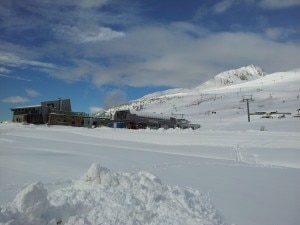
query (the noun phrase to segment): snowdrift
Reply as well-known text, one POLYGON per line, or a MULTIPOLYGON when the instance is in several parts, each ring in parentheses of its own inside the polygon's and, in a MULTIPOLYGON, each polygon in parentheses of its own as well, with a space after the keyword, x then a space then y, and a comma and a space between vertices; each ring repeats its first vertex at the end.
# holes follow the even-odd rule
POLYGON ((208 197, 193 189, 168 186, 163 184, 159 178, 154 175, 144 171, 136 173, 118 172, 113 172, 106 168, 102 167, 98 164, 93 164, 87 172, 78 180, 71 185, 49 193, 41 182, 31 184, 17 194, 14 201, 5 205, 0 208, 0 224, 4 224, 15 225, 19 224, 36 225, 52 225, 63 224, 67 225, 100 224, 179 224, 207 224, 225 224, 221 217, 209 201, 208 197))

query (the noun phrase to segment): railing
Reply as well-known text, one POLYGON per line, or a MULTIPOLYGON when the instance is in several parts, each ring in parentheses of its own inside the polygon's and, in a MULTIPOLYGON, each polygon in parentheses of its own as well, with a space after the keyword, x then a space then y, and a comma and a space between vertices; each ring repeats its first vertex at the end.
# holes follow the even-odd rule
POLYGON ((57 114, 71 116, 75 116, 88 117, 89 115, 89 114, 82 112, 75 112, 67 111, 55 110, 51 110, 52 115, 53 114, 57 114))

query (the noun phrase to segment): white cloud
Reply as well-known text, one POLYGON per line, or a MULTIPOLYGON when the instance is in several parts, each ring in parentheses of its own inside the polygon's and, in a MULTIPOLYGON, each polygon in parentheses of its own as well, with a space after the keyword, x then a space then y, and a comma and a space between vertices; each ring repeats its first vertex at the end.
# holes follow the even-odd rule
POLYGON ((103 108, 95 106, 93 106, 89 108, 91 114, 92 113, 96 113, 104 110, 103 109, 103 108))
POLYGON ((300 1, 298 0, 261 0, 259 3, 260 6, 267 9, 277 9, 293 7, 300 6, 300 1))
POLYGON ((274 28, 268 28, 265 30, 265 34, 266 36, 267 37, 274 40, 280 40, 280 39, 289 37, 289 36, 294 34, 298 32, 298 31, 286 28, 276 27, 272 27, 274 28))
MULTIPOLYGON (((204 82, 212 76, 227 69, 253 64, 260 66, 268 72, 282 71, 299 67, 300 50, 299 43, 291 41, 284 43, 281 37, 286 37, 287 29, 277 28, 267 28, 265 33, 258 34, 247 32, 216 32, 189 22, 176 22, 164 25, 147 21, 140 22, 144 19, 139 18, 133 7, 128 7, 128 1, 119 5, 120 1, 94 0, 89 1, 69 0, 54 3, 50 0, 41 1, 29 0, 27 1, 17 1, 18 8, 31 13, 32 17, 23 19, 27 21, 23 22, 21 18, 10 17, 1 24, 2 30, 16 29, 16 33, 23 29, 41 29, 45 27, 53 39, 39 45, 25 49, 16 45, 7 47, 7 42, 1 41, 0 64, 13 67, 33 67, 47 72, 50 76, 70 82, 81 80, 87 80, 99 86, 104 84, 125 85, 139 87, 147 85, 162 85, 178 87, 192 87, 204 82), (42 58, 50 58, 62 63, 60 67, 53 64, 41 61, 42 58), (113 4, 114 8, 113 13, 109 11, 102 11, 101 7, 106 4, 113 4), (65 11, 70 8, 75 10, 65 11)), ((272 6, 271 1, 248 0, 224 0, 210 7, 205 7, 210 4, 201 4, 201 15, 215 16, 204 10, 212 10, 216 13, 227 12, 234 6, 243 4, 265 6, 272 6)), ((296 5, 295 1, 288 0, 285 4, 275 0, 276 4, 296 5)), ((2 77, 8 77, 4 71, 2 77)))
POLYGON ((213 33, 199 27, 187 24, 179 24, 164 27, 158 26, 139 27, 128 32, 124 38, 112 40, 104 45, 96 45, 88 46, 85 50, 85 56, 94 60, 77 59, 72 67, 67 67, 57 73, 53 74, 58 78, 67 80, 70 79, 88 79, 98 86, 105 84, 126 85, 138 87, 150 85, 161 85, 177 87, 192 87, 202 83, 216 74, 225 70, 252 64, 262 67, 267 72, 274 72, 288 70, 299 67, 300 49, 299 43, 288 42, 284 43, 266 37, 266 34, 256 34, 248 32, 225 32, 213 33), (98 55, 106 59, 105 63, 101 63, 101 59, 97 60, 98 55))
MULTIPOLYGON (((64 80, 68 82, 76 82, 76 81, 88 79, 92 74, 102 71, 101 67, 96 63, 94 63, 91 61, 84 59, 73 59, 73 61, 74 65, 67 67, 62 68, 54 73, 52 75, 57 78, 60 79, 64 80)), ((110 80, 105 80, 104 83, 108 82, 110 80)))
POLYGON ((34 67, 41 68, 55 69, 56 67, 54 64, 41 62, 39 61, 22 58, 12 53, 10 53, 0 52, 0 63, 5 65, 14 67, 25 66, 30 66, 34 67))
POLYGON ((107 41, 112 39, 121 37, 125 35, 124 32, 115 31, 110 28, 106 27, 99 27, 88 30, 84 29, 80 30, 78 27, 72 26, 65 25, 57 27, 54 30, 59 38, 60 38, 77 43, 88 43, 102 41, 107 41))
POLYGON ((4 1, 4 4, 0 4, 0 12, 3 12, 2 16, 3 16, 0 26, 1 30, 5 31, 5 34, 10 34, 14 35, 23 32, 30 31, 30 33, 37 31, 39 35, 30 35, 30 37, 24 36, 21 40, 30 40, 30 44, 36 41, 46 40, 47 37, 43 36, 43 34, 47 34, 51 39, 55 35, 53 32, 60 38, 75 40, 80 43, 93 42, 104 40, 109 40, 113 38, 119 37, 124 35, 124 33, 113 29, 110 25, 135 23, 137 18, 136 14, 134 4, 121 1, 121 5, 118 1, 102 0, 68 0, 60 1, 44 0, 42 1, 30 0, 25 1, 11 1, 14 3, 9 3, 9 1, 4 1), (102 9, 104 5, 112 5, 113 8, 113 12, 102 9), (25 11, 29 16, 22 16, 25 11))
POLYGON ((109 108, 115 106, 125 103, 127 100, 127 95, 124 91, 116 89, 111 91, 110 91, 106 93, 104 100, 104 104, 105 108, 109 108))
POLYGON ((2 99, 2 102, 9 103, 23 103, 31 101, 27 98, 19 96, 12 96, 10 97, 9 97, 2 99))
POLYGON ((222 0, 215 4, 212 9, 214 13, 222 13, 227 11, 231 8, 236 4, 252 5, 256 5, 265 9, 272 10, 277 9, 281 9, 300 6, 300 1, 298 0, 257 0, 259 1, 251 0, 238 0, 240 1, 234 0, 222 0))
POLYGON ((32 81, 29 79, 23 78, 19 76, 8 75, 4 74, 0 74, 0 77, 12 79, 20 80, 27 81, 32 81))
POLYGON ((221 1, 215 4, 213 8, 213 11, 216 13, 222 13, 228 10, 232 7, 235 2, 235 0, 224 0, 222 1, 221 1))
POLYGON ((281 28, 270 28, 266 30, 265 33, 268 38, 273 39, 277 39, 282 36, 283 32, 283 29, 281 28))
POLYGON ((40 95, 40 93, 30 88, 26 88, 25 91, 27 94, 28 95, 32 97, 35 97, 40 95))
POLYGON ((122 32, 114 31, 110 28, 101 27, 97 32, 93 32, 86 34, 81 34, 80 36, 80 40, 81 38, 82 42, 94 42, 108 40, 124 36, 124 33, 122 32))
POLYGON ((108 3, 110 1, 108 0, 70 0, 65 2, 69 2, 70 5, 76 4, 78 6, 82 8, 97 8, 102 6, 108 3))
POLYGON ((3 67, 0 67, 0 73, 7 73, 5 74, 10 73, 10 70, 7 69, 3 67))

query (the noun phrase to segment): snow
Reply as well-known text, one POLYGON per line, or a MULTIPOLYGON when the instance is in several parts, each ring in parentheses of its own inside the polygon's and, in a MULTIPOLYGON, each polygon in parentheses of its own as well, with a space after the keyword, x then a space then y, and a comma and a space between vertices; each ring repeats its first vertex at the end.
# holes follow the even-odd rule
POLYGON ((245 82, 258 79, 266 75, 261 68, 257 67, 253 65, 249 65, 249 66, 223 72, 217 75, 212 79, 195 88, 194 89, 194 90, 213 89, 231 85, 236 84, 245 83, 245 82))
POLYGON ((170 95, 174 95, 183 93, 187 91, 188 91, 188 89, 176 88, 173 89, 171 89, 164 91, 156 92, 151 94, 145 95, 145 96, 141 98, 144 99, 149 99, 158 98, 162 96, 170 95))
POLYGON ((55 224, 60 221, 67 225, 80 224, 186 224, 223 224, 221 217, 209 201, 206 196, 195 190, 186 188, 173 187, 162 184, 161 180, 154 175, 150 173, 142 171, 138 173, 113 172, 99 164, 92 164, 88 171, 77 181, 73 184, 67 187, 59 189, 49 194, 41 182, 31 184, 28 186, 17 195, 13 203, 3 208, 0 215, 0 221, 5 224, 30 224, 34 225, 55 224))
POLYGON ((201 128, 197 130, 164 129, 154 130, 134 130, 107 128, 103 127, 94 129, 57 126, 41 126, 6 123, 0 123, 0 224, 187 224, 241 224, 245 225, 260 224, 264 225, 283 224, 295 225, 300 224, 300 141, 300 118, 296 117, 300 102, 300 70, 267 75, 252 81, 215 89, 178 92, 172 97, 172 92, 166 92, 168 97, 160 96, 160 101, 153 101, 149 98, 131 104, 143 104, 145 112, 162 112, 166 114, 182 114, 192 122, 201 123, 201 128), (292 112, 284 118, 265 119, 260 116, 251 116, 251 123, 247 122, 246 103, 241 101, 243 95, 253 95, 254 101, 250 102, 251 112, 262 111, 292 112))

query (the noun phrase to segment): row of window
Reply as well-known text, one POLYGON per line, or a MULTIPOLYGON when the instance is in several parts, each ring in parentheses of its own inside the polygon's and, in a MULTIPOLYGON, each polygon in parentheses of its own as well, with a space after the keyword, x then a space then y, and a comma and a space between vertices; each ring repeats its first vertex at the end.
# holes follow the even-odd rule
POLYGON ((20 108, 18 109, 13 110, 16 112, 21 112, 36 111, 40 111, 40 108, 20 108))

